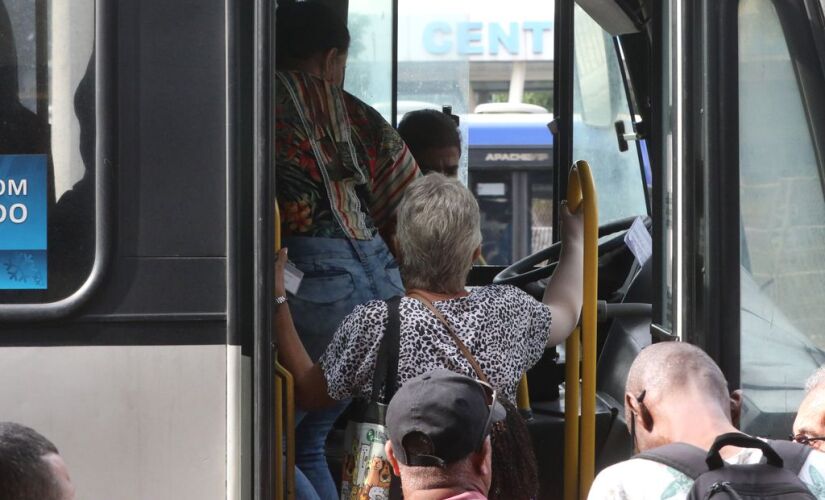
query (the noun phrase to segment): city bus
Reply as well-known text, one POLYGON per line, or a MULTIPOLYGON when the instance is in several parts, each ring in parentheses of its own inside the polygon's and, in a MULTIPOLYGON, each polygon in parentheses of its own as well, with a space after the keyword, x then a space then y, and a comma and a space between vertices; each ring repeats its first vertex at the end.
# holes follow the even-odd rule
POLYGON ((552 214, 553 192, 552 161, 552 135, 548 127, 554 117, 542 107, 532 113, 509 113, 513 106, 506 104, 492 108, 503 111, 475 113, 464 116, 468 157, 468 186, 478 199, 482 221, 482 260, 489 265, 508 265, 552 244, 552 214))
MULTIPOLYGON (((271 0, 201 1, 157 0, 0 0, 0 251, 0 418, 33 426, 59 445, 81 499, 288 499, 295 492, 283 465, 290 410, 289 376, 279 369, 271 325, 273 248, 275 242, 272 107, 275 5, 271 0)), ((681 340, 703 347, 720 365, 732 388, 744 389, 743 431, 767 437, 786 438, 808 374, 824 363, 825 227, 825 6, 821 0, 510 1, 329 0, 347 19, 356 41, 344 87, 369 104, 392 103, 384 115, 393 123, 399 100, 450 104, 463 118, 479 105, 502 100, 513 81, 526 81, 520 102, 540 102, 552 115, 552 158, 532 171, 547 175, 537 188, 550 206, 550 242, 558 242, 558 206, 568 189, 568 168, 579 159, 590 163, 598 198, 598 302, 603 313, 596 327, 595 397, 584 396, 581 419, 595 420, 593 443, 580 449, 599 469, 630 456, 622 399, 627 368, 641 348, 653 342, 681 340), (625 242, 626 232, 636 220, 649 230, 651 258, 637 257, 625 242)), ((579 377, 565 374, 580 363, 558 348, 527 374, 529 425, 540 466, 541 498, 585 498, 592 470, 587 468, 565 481, 564 433, 579 417, 562 395, 578 393, 579 377)), ((526 262, 514 259, 538 251, 523 231, 519 251, 472 268, 469 286, 508 281, 539 295, 543 285, 531 263, 553 262, 552 250, 526 262)), ((463 173, 481 202, 499 196, 501 180, 486 180, 465 164, 463 173)), ((486 231, 508 224, 490 219, 486 231)))

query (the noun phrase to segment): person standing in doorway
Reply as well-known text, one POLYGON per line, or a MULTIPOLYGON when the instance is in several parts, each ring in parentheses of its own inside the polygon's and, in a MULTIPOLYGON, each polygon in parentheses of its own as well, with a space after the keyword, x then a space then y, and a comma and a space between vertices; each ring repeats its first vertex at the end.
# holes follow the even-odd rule
MULTIPOLYGON (((280 2, 276 15, 275 179, 285 248, 289 247, 291 262, 305 274, 295 295, 276 297, 278 303, 289 300, 296 329, 311 358, 316 361, 325 350, 340 321, 358 305, 376 299, 384 299, 405 293, 397 264, 386 243, 394 232, 395 210, 407 185, 421 174, 415 161, 398 133, 375 110, 342 89, 350 39, 346 25, 332 9, 313 0, 302 2, 280 2)), ((328 431, 347 405, 346 399, 325 410, 297 414, 296 453, 299 498, 337 499, 337 492, 323 452, 328 431)))

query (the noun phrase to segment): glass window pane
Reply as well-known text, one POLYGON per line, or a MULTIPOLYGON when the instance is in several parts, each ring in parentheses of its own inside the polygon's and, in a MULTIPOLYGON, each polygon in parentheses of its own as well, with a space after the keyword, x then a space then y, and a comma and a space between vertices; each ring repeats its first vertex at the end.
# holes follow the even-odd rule
POLYGON ((812 140, 789 51, 773 1, 742 0, 739 5, 739 38, 741 261, 742 382, 747 404, 743 427, 747 432, 768 435, 786 435, 790 429, 790 421, 800 401, 805 380, 824 360, 825 334, 821 327, 825 319, 825 200, 812 140))
POLYGON ((552 136, 547 129, 552 105, 553 3, 549 2, 539 5, 530 0, 511 0, 503 10, 500 2, 489 0, 399 0, 399 44, 398 115, 412 110, 426 108, 440 110, 443 105, 450 105, 461 118, 462 148, 458 177, 475 191, 482 208, 486 254, 488 264, 508 264, 530 252, 534 242, 544 241, 532 234, 534 227, 551 227, 545 219, 553 215, 532 201, 532 196, 550 198, 542 190, 549 185, 552 189, 552 136), (546 182, 533 190, 528 184, 528 172, 546 171, 546 182), (506 186, 506 194, 480 194, 496 192, 491 185, 506 186), (541 214, 537 224, 533 212, 541 214))
POLYGON ((389 0, 349 0, 348 26, 352 40, 348 56, 344 88, 348 91, 379 111, 386 120, 391 123, 392 77, 392 44, 387 42, 392 39, 392 12, 393 2, 389 0))
POLYGON ((47 302, 66 297, 76 290, 88 277, 94 257, 95 242, 94 223, 94 74, 93 57, 95 0, 55 1, 6 0, 0 3, 0 163, 0 302, 47 302))
POLYGON ((531 254, 546 248, 552 244, 553 208, 553 192, 552 171, 529 173, 530 205, 530 225, 531 233, 530 250, 531 254))
MULTIPOLYGON (((470 111, 470 56, 463 46, 459 47, 456 30, 470 21, 473 4, 467 0, 444 2, 433 0, 399 0, 398 105, 398 120, 407 112, 422 109, 441 110, 443 106, 451 106, 453 113, 462 116, 470 111)), ((468 134, 465 120, 460 120, 462 143, 458 175, 462 182, 467 183, 468 134)))
POLYGON ((513 262, 513 254, 514 238, 513 209, 514 203, 512 179, 508 173, 494 172, 473 174, 471 188, 477 198, 481 212, 482 250, 480 262, 485 265, 508 265, 513 262))
POLYGON ((632 120, 612 38, 588 14, 577 5, 575 9, 575 17, 573 151, 574 160, 587 160, 592 169, 597 188, 600 224, 635 215, 645 215, 647 211, 644 193, 645 186, 642 178, 638 154, 634 146, 623 152, 619 151, 614 122, 623 120, 627 131, 632 130, 632 120))

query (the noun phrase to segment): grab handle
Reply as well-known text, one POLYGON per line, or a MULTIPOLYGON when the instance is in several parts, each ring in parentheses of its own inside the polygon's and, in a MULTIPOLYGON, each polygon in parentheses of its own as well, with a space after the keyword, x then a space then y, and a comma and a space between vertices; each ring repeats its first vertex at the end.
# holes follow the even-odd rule
POLYGON ((572 213, 582 209, 584 221, 583 256, 583 293, 581 327, 571 334, 566 344, 565 415, 566 434, 565 439, 565 500, 586 499, 595 475, 595 430, 596 379, 597 341, 596 337, 598 286, 598 209, 596 189, 591 169, 587 161, 579 160, 571 169, 568 177, 567 206, 572 213), (581 394, 579 398, 579 352, 581 352, 581 394), (579 405, 582 409, 579 423, 579 405))

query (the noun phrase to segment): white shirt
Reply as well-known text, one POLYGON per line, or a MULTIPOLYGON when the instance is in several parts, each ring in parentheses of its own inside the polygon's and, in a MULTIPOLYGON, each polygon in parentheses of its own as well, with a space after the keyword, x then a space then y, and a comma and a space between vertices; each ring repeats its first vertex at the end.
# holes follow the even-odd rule
MULTIPOLYGON (((693 484, 693 480, 679 471, 658 462, 637 458, 622 462, 609 467, 597 475, 588 496, 588 500, 684 500, 693 484)), ((825 500, 825 453, 812 450, 798 476, 818 499, 825 500)), ((727 464, 756 464, 762 460, 762 450, 744 449, 737 454, 726 459, 727 464)))

